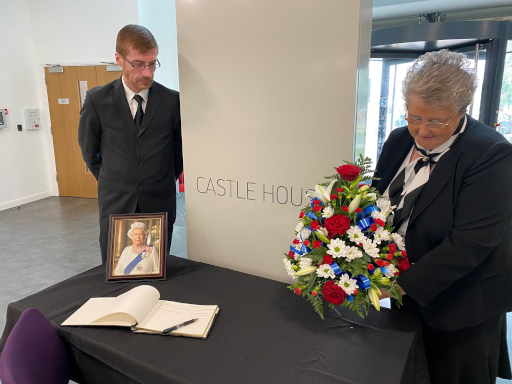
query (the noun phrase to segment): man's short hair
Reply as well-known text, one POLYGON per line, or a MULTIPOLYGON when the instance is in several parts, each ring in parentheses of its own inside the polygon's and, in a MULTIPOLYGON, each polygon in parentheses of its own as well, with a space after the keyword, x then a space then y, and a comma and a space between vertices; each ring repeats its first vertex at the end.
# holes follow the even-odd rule
POLYGON ((130 47, 144 53, 154 48, 158 49, 158 45, 152 33, 146 28, 140 25, 130 24, 122 28, 117 35, 116 48, 116 52, 124 56, 128 55, 130 47))

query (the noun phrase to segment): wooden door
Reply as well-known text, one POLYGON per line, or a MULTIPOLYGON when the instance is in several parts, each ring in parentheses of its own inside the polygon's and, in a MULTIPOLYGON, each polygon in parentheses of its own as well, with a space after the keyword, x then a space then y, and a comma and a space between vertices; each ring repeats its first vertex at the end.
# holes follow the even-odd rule
POLYGON ((81 67, 63 67, 63 73, 50 73, 47 67, 45 72, 55 155, 59 196, 97 198, 97 182, 84 163, 78 143, 78 129, 81 105, 81 95, 80 88, 82 88, 82 97, 85 89, 90 89, 99 85, 103 85, 120 77, 122 72, 107 72, 105 66, 85 66, 81 67))

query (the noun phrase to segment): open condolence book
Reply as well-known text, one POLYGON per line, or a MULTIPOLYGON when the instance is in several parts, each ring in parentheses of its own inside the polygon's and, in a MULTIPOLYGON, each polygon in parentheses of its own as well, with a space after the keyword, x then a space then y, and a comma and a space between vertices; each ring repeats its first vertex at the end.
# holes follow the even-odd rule
POLYGON ((169 301, 159 300, 160 295, 157 289, 147 285, 143 285, 134 288, 127 292, 115 297, 91 298, 71 316, 63 322, 61 326, 123 326, 130 327, 134 332, 156 334, 161 334, 164 330, 192 319, 199 319, 191 324, 183 326, 168 334, 178 336, 184 336, 200 338, 206 338, 219 309, 217 305, 195 305, 169 301))

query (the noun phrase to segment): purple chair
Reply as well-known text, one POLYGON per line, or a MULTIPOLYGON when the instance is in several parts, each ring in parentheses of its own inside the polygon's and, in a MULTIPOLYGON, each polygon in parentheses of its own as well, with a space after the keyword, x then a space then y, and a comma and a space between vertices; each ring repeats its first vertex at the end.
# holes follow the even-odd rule
POLYGON ((70 377, 69 363, 64 345, 57 332, 47 319, 37 309, 27 309, 22 314, 8 337, 0 359, 0 379, 3 384, 68 384, 70 377))

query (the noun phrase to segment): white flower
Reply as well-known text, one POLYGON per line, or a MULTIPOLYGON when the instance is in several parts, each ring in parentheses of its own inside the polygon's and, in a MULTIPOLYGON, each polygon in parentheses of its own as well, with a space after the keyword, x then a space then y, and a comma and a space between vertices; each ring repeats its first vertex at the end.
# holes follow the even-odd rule
POLYGON ((300 260, 299 265, 300 269, 304 269, 305 268, 311 266, 312 262, 312 259, 308 257, 302 257, 300 260))
POLYGON ((392 278, 394 276, 395 272, 397 272, 398 271, 394 265, 392 264, 390 264, 386 267, 387 273, 383 275, 387 276, 385 277, 392 278))
POLYGON ((357 247, 347 247, 346 250, 346 260, 350 262, 351 261, 356 258, 360 258, 364 255, 363 254, 357 247))
POLYGON ((365 251, 370 257, 377 258, 379 257, 379 251, 380 251, 376 244, 371 240, 369 239, 367 239, 362 242, 363 246, 363 248, 365 251))
POLYGON ((297 234, 297 238, 303 242, 303 241, 308 239, 311 234, 311 230, 308 228, 304 228, 297 234))
POLYGON ((346 246, 343 240, 339 239, 334 239, 328 244, 327 245, 328 249, 327 253, 333 257, 333 258, 346 257, 346 246))
POLYGON ((322 264, 316 271, 317 275, 321 277, 334 279, 336 275, 335 274, 330 265, 326 264, 322 264))
POLYGON ((361 200, 361 196, 359 193, 349 205, 348 208, 348 213, 351 214, 358 208, 361 200))
POLYGON ((367 239, 359 227, 355 225, 356 226, 353 226, 348 230, 346 232, 349 237, 350 241, 354 242, 354 243, 358 244, 362 242, 367 239))
POLYGON ((328 232, 326 228, 325 227, 322 227, 318 228, 316 232, 317 232, 325 236, 326 237, 328 237, 328 232))
POLYGON ((338 281, 338 286, 344 290, 347 295, 352 295, 357 288, 357 282, 355 279, 351 279, 348 274, 343 274, 340 278, 339 283, 338 281))
POLYGON ((300 220, 295 229, 296 232, 300 232, 304 227, 304 224, 302 220, 300 220))
POLYGON ((322 217, 327 218, 329 218, 333 216, 334 214, 334 210, 331 205, 327 205, 323 210, 322 215, 322 217))
MULTIPOLYGON (((379 218, 384 221, 386 221, 386 217, 397 207, 395 206, 391 206, 391 204, 388 198, 386 197, 382 197, 377 200, 376 203, 377 208, 380 210, 380 214, 378 218, 379 218)), ((373 216, 374 211, 373 213, 372 211, 372 216, 375 220, 375 216, 373 216)))
POLYGON ((384 223, 386 220, 386 216, 381 212, 376 211, 372 211, 371 214, 371 215, 374 220, 379 219, 383 221, 384 223))
POLYGON ((382 197, 377 200, 376 203, 377 208, 381 211, 384 211, 389 210, 390 204, 390 200, 386 197, 382 197))
POLYGON ((397 246, 400 250, 405 250, 405 244, 403 239, 401 235, 397 233, 392 233, 391 236, 393 240, 397 246))
POLYGON ((324 187, 320 185, 316 185, 315 187, 315 191, 308 190, 306 194, 306 196, 307 196, 311 198, 315 198, 315 197, 319 199, 324 203, 326 203, 330 201, 330 197, 332 188, 336 180, 331 181, 331 182, 328 187, 324 187))
POLYGON ((370 197, 370 200, 376 200, 377 198, 377 194, 375 193, 369 193, 366 195, 369 199, 370 197))
POLYGON ((286 258, 284 258, 283 261, 287 274, 295 279, 297 279, 297 277, 295 275, 295 271, 292 269, 292 265, 291 261, 286 258))
POLYGON ((381 244, 382 241, 389 241, 390 237, 390 233, 382 227, 380 227, 375 231, 374 236, 374 242, 377 244, 381 244))

